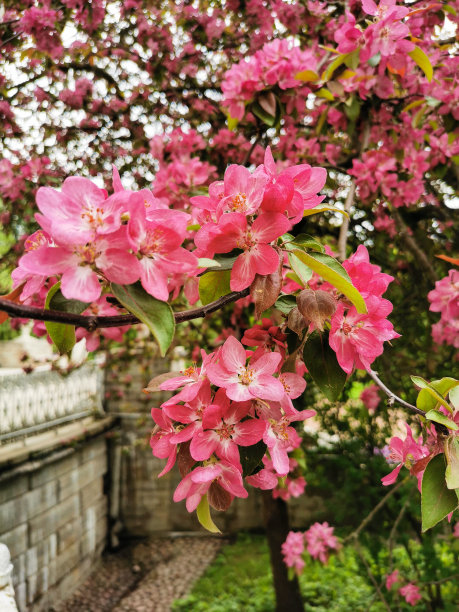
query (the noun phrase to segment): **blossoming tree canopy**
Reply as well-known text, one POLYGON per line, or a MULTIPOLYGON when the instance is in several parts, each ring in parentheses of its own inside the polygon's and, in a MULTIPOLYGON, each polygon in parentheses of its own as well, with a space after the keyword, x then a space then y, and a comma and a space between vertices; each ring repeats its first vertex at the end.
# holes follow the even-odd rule
MULTIPOLYGON (((214 530, 207 506, 226 509, 235 497, 247 497, 245 483, 286 496, 304 488, 298 471, 300 438, 293 424, 312 417, 313 410, 298 411, 293 404, 310 376, 331 402, 338 398, 347 378, 356 368, 369 372, 386 344, 404 334, 410 351, 412 335, 402 327, 406 311, 414 328, 426 322, 418 307, 403 309, 397 331, 388 319, 394 304, 429 296, 432 311, 442 314, 432 333, 437 343, 456 345, 458 319, 456 270, 439 282, 433 255, 448 257, 455 225, 451 212, 459 152, 455 32, 459 3, 399 2, 395 0, 338 2, 250 2, 250 9, 236 0, 204 7, 186 2, 64 2, 6 2, 0 25, 6 70, 0 78, 2 126, 0 172, 1 220, 7 236, 5 255, 10 264, 22 255, 12 274, 14 288, 9 304, 19 301, 24 317, 45 310, 34 330, 49 334, 61 352, 69 352, 77 339, 86 336, 88 348, 97 349, 101 333, 120 341, 129 324, 139 319, 149 327, 164 355, 173 340, 176 322, 205 314, 239 298, 235 312, 248 307, 252 324, 239 338, 230 330, 215 351, 201 353, 201 362, 148 387, 179 392, 152 412, 156 427, 151 442, 154 455, 167 460, 163 474, 177 461, 184 477, 174 495, 214 530), (106 180, 105 189, 87 177, 102 173, 106 180), (369 246, 378 252, 377 265, 369 260, 369 246)), ((422 417, 426 435, 417 441, 410 429, 391 440, 390 455, 398 465, 384 480, 389 485, 404 465, 421 479, 423 524, 427 530, 457 507, 458 471, 458 381, 448 376, 412 377, 420 391, 414 411, 422 417)))

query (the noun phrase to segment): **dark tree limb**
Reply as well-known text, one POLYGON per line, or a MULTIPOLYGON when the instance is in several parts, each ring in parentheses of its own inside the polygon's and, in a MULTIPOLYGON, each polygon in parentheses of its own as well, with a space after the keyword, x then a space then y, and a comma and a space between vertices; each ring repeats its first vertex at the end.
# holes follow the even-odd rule
MULTIPOLYGON (((74 314, 55 310, 47 310, 40 308, 16 303, 9 300, 0 298, 0 312, 5 312, 11 316, 36 320, 56 322, 73 325, 92 331, 98 328, 116 327, 140 323, 140 320, 132 314, 125 315, 105 316, 90 316, 74 314)), ((201 307, 174 313, 175 321, 178 323, 194 319, 203 317, 220 309, 226 305, 236 301, 249 295, 249 288, 242 291, 230 293, 213 302, 201 307)))

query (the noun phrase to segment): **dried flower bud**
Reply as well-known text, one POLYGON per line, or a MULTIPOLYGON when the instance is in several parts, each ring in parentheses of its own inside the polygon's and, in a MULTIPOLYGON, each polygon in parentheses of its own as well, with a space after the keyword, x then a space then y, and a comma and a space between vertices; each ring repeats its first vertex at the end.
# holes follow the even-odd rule
POLYGON ((324 322, 332 316, 336 310, 336 302, 332 295, 322 290, 311 290, 307 289, 302 291, 297 298, 297 305, 299 310, 307 322, 311 321, 317 329, 322 331, 324 322))
POLYGON ((232 500, 232 495, 220 485, 217 481, 213 481, 210 486, 208 493, 208 500, 210 505, 215 509, 220 511, 224 511, 228 509, 231 504, 232 500))
POLYGON ((276 105, 277 103, 276 98, 272 91, 259 96, 257 101, 263 110, 274 118, 276 115, 276 105))
POLYGON ((189 473, 196 462, 191 456, 189 448, 190 448, 190 443, 189 441, 181 443, 177 454, 177 465, 180 472, 182 478, 189 473))
POLYGON ((262 313, 273 305, 276 301, 280 293, 282 285, 282 279, 281 268, 269 275, 263 276, 256 274, 255 278, 250 287, 250 293, 255 306, 255 318, 259 319, 262 313))
POLYGON ((303 336, 303 332, 307 324, 303 316, 297 307, 294 307, 290 312, 288 316, 287 322, 287 326, 293 331, 301 338, 303 336))

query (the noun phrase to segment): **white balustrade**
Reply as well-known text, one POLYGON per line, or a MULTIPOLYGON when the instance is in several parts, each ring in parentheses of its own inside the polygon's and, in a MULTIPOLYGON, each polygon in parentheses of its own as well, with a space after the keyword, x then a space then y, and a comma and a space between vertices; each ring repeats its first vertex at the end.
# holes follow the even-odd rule
POLYGON ((88 363, 64 377, 55 371, 10 374, 0 377, 0 442, 35 433, 51 427, 96 413, 102 413, 103 387, 103 371, 98 364, 88 363))

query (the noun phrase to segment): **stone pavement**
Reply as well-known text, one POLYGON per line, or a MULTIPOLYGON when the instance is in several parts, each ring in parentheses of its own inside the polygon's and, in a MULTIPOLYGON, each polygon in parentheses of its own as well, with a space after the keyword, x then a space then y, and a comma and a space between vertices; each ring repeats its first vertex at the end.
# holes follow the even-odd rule
POLYGON ((106 554, 89 577, 69 599, 49 610, 56 612, 170 612, 172 601, 185 596, 213 559, 225 540, 221 538, 209 536, 186 536, 173 534, 169 537, 158 537, 128 545, 116 552, 106 554))

